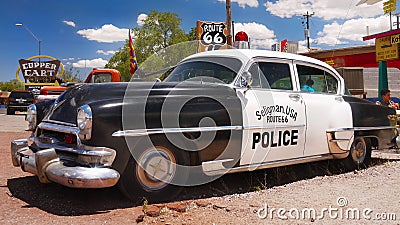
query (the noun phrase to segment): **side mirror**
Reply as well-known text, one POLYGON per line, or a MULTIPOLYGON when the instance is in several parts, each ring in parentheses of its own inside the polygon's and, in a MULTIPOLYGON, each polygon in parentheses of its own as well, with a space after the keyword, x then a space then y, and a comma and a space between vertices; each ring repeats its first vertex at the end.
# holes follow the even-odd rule
POLYGON ((253 80, 252 77, 251 73, 247 71, 246 71, 242 74, 241 79, 241 84, 239 84, 243 87, 250 87, 250 84, 251 86, 253 80))

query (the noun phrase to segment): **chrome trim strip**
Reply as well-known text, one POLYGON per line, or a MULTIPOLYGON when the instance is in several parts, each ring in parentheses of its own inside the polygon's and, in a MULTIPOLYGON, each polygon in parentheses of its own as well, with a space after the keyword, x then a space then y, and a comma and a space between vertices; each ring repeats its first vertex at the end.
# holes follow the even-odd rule
POLYGON ((284 160, 280 160, 269 162, 265 162, 261 163, 242 166, 231 168, 225 168, 222 164, 225 160, 210 161, 202 163, 202 169, 205 174, 209 176, 219 175, 229 173, 243 172, 248 171, 264 169, 268 168, 284 166, 296 164, 300 163, 304 163, 323 160, 329 159, 333 159, 333 156, 329 154, 320 155, 307 157, 296 158, 284 160))
POLYGON ((241 126, 221 126, 217 127, 203 127, 181 128, 161 128, 143 129, 127 130, 121 131, 117 131, 112 134, 113 137, 120 137, 131 136, 135 137, 138 136, 142 136, 156 134, 174 133, 195 132, 207 132, 214 131, 235 130, 241 130, 244 128, 241 126))
POLYGON ((49 130, 57 132, 73 134, 78 134, 79 130, 75 125, 73 126, 67 126, 59 124, 52 124, 44 122, 43 122, 38 125, 38 126, 40 129, 49 130))
POLYGON ((34 137, 33 138, 34 143, 41 149, 53 148, 60 151, 69 152, 75 154, 91 156, 110 156, 115 154, 115 150, 105 147, 96 147, 83 145, 77 146, 80 148, 75 148, 69 147, 53 144, 49 144, 40 142, 40 138, 34 137))
POLYGON ((45 130, 49 130, 51 131, 63 133, 74 134, 76 137, 78 146, 82 146, 81 139, 80 141, 79 134, 79 128, 75 126, 67 126, 59 124, 55 124, 51 123, 41 122, 38 126, 38 128, 45 130))
POLYGON ((381 130, 390 129, 394 129, 397 127, 395 126, 381 126, 379 127, 362 127, 344 128, 332 128, 325 131, 328 132, 339 132, 354 131, 358 131, 375 130, 381 130))
POLYGON ((60 121, 53 120, 49 119, 45 119, 44 121, 43 119, 43 122, 47 122, 55 124, 69 126, 76 127, 76 124, 69 123, 60 121))
POLYGON ((277 129, 285 128, 304 127, 307 125, 303 124, 298 124, 300 125, 284 125, 268 126, 244 126, 243 129, 246 130, 263 129, 272 129, 279 128, 277 129))
POLYGON ((202 127, 180 128, 163 128, 141 129, 127 130, 121 131, 117 131, 112 134, 113 137, 124 137, 131 136, 135 137, 138 136, 142 136, 156 134, 174 133, 195 132, 208 132, 213 131, 236 130, 245 130, 264 129, 268 129, 298 127, 305 127, 305 124, 299 124, 301 125, 297 125, 291 126, 286 125, 268 126, 270 127, 262 126, 248 126, 244 127, 240 126, 230 126, 208 127, 202 127))

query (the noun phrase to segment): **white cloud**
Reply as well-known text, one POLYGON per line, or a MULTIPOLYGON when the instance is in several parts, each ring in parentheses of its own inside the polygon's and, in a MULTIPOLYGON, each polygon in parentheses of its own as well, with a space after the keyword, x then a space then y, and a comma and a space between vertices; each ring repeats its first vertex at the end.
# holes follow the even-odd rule
MULTIPOLYGON (((258 7, 259 5, 258 0, 233 0, 230 2, 237 2, 240 7, 245 8, 246 6, 246 5, 250 7, 258 7)), ((226 0, 218 0, 220 2, 224 2, 225 4, 226 0)))
POLYGON ((76 27, 76 24, 72 21, 70 21, 64 20, 63 23, 67 24, 67 25, 72 27, 76 27))
POLYGON ((271 30, 266 27, 265 25, 253 22, 251 23, 236 23, 234 24, 236 33, 242 31, 246 32, 250 39, 251 48, 255 49, 256 48, 266 49, 270 49, 271 45, 277 42, 275 33, 271 30))
POLYGON ((367 36, 367 25, 369 28, 369 34, 374 34, 383 32, 389 30, 389 18, 386 16, 379 16, 381 17, 374 18, 354 19, 345 21, 343 25, 336 22, 329 24, 324 25, 323 31, 318 32, 318 39, 317 37, 318 44, 328 44, 326 45, 345 44, 351 41, 357 41, 362 42, 362 37, 367 36), (339 39, 337 41, 337 38, 340 31, 339 39))
POLYGON ((104 68, 104 66, 109 62, 101 58, 96 58, 98 59, 86 60, 80 60, 77 62, 72 64, 73 67, 76 68, 104 68))
POLYGON ((96 52, 97 54, 108 55, 112 55, 116 53, 116 51, 108 50, 110 51, 98 50, 96 52))
POLYGON ((61 60, 66 61, 70 61, 75 60, 75 59, 71 57, 69 58, 64 58, 61 60))
POLYGON ((148 17, 148 15, 146 14, 140 14, 137 19, 137 23, 139 26, 143 26, 144 24, 144 19, 145 21, 148 17))
POLYGON ((129 29, 122 29, 115 26, 111 24, 105 24, 99 29, 93 29, 79 30, 77 33, 81 35, 89 40, 91 40, 99 42, 109 43, 125 41, 128 37, 128 33, 129 29))
POLYGON ((321 18, 325 20, 338 19, 343 19, 363 17, 374 17, 383 14, 382 3, 373 5, 365 5, 355 6, 358 1, 340 0, 278 0, 275 2, 267 1, 264 5, 267 11, 276 16, 283 18, 290 18, 296 16, 300 16, 304 15, 307 11, 310 13, 315 12, 314 18, 315 17, 321 18))

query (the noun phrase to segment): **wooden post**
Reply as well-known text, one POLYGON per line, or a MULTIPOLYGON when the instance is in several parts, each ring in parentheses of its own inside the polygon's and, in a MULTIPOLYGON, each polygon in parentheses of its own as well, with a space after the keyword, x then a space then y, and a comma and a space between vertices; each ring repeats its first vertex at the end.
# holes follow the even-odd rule
POLYGON ((232 46, 232 25, 231 8, 231 0, 226 0, 226 19, 228 35, 227 36, 227 43, 229 49, 229 46, 232 46))

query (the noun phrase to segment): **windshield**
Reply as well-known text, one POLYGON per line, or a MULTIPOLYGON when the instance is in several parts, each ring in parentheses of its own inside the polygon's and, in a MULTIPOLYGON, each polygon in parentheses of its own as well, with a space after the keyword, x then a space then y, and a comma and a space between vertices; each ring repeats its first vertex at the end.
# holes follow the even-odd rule
POLYGON ((178 65, 169 75, 164 82, 179 82, 190 79, 191 80, 197 80, 206 82, 219 83, 223 83, 227 84, 232 83, 240 69, 242 65, 241 61, 237 59, 231 58, 216 57, 212 58, 198 58, 190 60, 178 65))
POLYGON ((100 83, 111 82, 112 80, 111 74, 109 73, 96 73, 95 75, 94 73, 91 79, 91 83, 100 83))

